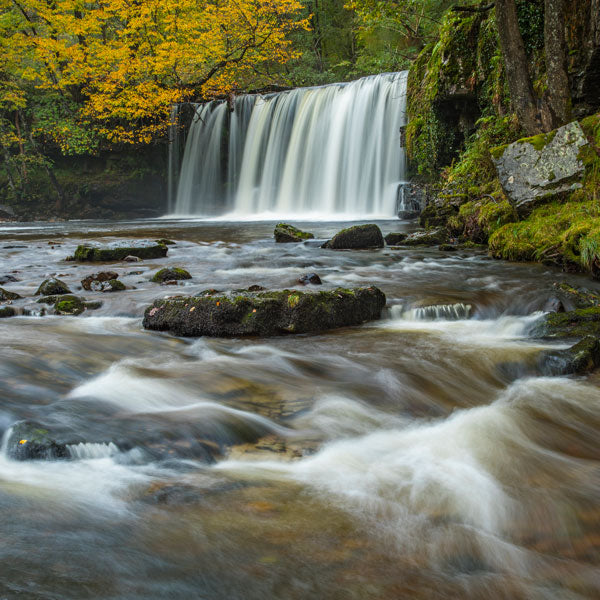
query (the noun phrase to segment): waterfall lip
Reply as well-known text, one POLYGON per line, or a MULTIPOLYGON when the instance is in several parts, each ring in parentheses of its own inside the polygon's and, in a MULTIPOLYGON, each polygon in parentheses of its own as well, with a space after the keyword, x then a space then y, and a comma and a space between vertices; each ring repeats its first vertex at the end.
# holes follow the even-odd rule
MULTIPOLYGON (((227 101, 215 101, 196 105, 187 138, 177 185, 176 200, 169 205, 170 217, 198 217, 209 219, 218 216, 230 221, 265 221, 286 218, 317 220, 350 221, 367 218, 395 218, 403 199, 400 189, 406 184, 406 162, 401 132, 406 123, 406 93, 407 71, 367 76, 351 82, 341 82, 264 94, 237 96, 233 112, 229 111, 227 101)), ((174 153, 179 151, 179 141, 172 145, 174 153)))

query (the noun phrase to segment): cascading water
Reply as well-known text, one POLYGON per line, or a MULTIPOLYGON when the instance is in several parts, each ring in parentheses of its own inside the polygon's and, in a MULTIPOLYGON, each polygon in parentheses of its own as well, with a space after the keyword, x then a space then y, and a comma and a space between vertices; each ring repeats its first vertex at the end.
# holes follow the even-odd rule
POLYGON ((269 213, 276 214, 358 216, 367 215, 392 216, 396 215, 405 177, 405 159, 400 132, 406 121, 406 72, 371 76, 349 83, 299 89, 266 95, 247 95, 236 98, 232 107, 223 101, 198 105, 188 134, 178 182, 174 212, 180 215, 215 215, 230 212, 243 216, 269 213))

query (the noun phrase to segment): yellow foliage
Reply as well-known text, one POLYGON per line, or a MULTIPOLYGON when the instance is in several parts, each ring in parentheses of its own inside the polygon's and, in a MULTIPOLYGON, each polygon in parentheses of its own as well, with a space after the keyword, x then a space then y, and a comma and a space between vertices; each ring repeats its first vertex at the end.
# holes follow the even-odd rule
MULTIPOLYGON (((283 63, 296 56, 286 35, 299 28, 308 28, 308 22, 297 17, 302 6, 299 0, 56 0, 48 3, 36 0, 0 1, 0 76, 0 109, 21 109, 26 101, 25 89, 27 85, 73 97, 80 106, 80 121, 88 123, 113 143, 146 143, 166 125, 171 104, 193 98, 210 98, 261 84, 270 64, 283 63)), ((45 132, 58 139, 66 132, 45 132)))

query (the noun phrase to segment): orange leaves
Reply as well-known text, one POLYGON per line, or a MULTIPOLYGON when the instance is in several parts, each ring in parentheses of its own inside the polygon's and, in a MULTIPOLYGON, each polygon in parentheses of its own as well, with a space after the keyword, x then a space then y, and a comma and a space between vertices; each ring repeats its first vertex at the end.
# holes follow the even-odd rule
POLYGON ((295 55, 286 36, 293 30, 308 27, 308 22, 297 17, 301 7, 299 0, 99 0, 92 2, 77 0, 55 0, 51 2, 21 0, 18 9, 14 3, 0 0, 0 71, 10 73, 16 85, 0 87, 0 107, 23 102, 18 90, 28 82, 36 87, 73 95, 80 108, 80 120, 88 122, 109 141, 134 144, 147 142, 165 126, 171 104, 185 99, 220 95, 236 89, 260 86, 261 65, 286 62, 295 55))

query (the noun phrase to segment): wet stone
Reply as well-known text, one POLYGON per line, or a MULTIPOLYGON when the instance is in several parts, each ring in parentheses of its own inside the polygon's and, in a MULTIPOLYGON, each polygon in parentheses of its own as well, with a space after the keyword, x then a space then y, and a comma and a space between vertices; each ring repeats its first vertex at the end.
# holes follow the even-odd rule
POLYGON ((375 224, 367 224, 365 225, 359 225, 344 229, 337 233, 333 238, 322 245, 322 248, 335 249, 361 249, 384 248, 384 241, 382 233, 379 227, 375 224))
POLYGON ((52 296, 56 295, 69 294, 72 292, 67 285, 63 282, 55 278, 51 278, 43 281, 37 290, 34 295, 52 296))
POLYGON ((118 273, 111 271, 104 271, 95 273, 88 276, 81 280, 81 283, 84 290, 91 291, 102 291, 102 288, 98 285, 104 282, 118 278, 118 273))
POLYGON ((6 318, 11 317, 16 315, 16 311, 13 307, 9 306, 1 306, 0 309, 0 318, 6 318))
POLYGON ((393 232, 386 235, 384 239, 387 245, 391 246, 395 246, 402 243, 406 238, 408 234, 399 232, 393 232))
POLYGON ((130 245, 112 245, 103 246, 79 245, 74 254, 74 260, 81 262, 105 262, 127 260, 131 257, 135 257, 140 260, 145 259, 153 259, 165 257, 168 250, 166 245, 160 244, 153 242, 137 242, 130 245))
POLYGON ((301 242, 315 237, 311 232, 305 232, 291 225, 284 223, 280 223, 275 226, 274 235, 276 243, 288 243, 301 242))
POLYGON ((432 229, 413 233, 406 237, 403 244, 409 246, 413 246, 426 245, 431 246, 436 245, 438 246, 446 243, 448 235, 445 228, 440 228, 436 229, 432 229))
POLYGON ((310 273, 302 276, 298 279, 298 283, 305 285, 311 284, 316 285, 321 285, 322 283, 321 279, 318 274, 314 273, 310 273))
POLYGON ((56 436, 43 426, 37 423, 28 421, 23 421, 13 426, 12 430, 8 439, 7 448, 8 455, 15 460, 49 460, 66 459, 70 458, 66 443, 62 441, 57 440, 56 436))
POLYGON ((170 281, 188 280, 192 278, 192 277, 188 271, 182 268, 178 267, 169 267, 158 270, 153 276, 151 280, 156 283, 164 283, 170 281))
POLYGON ((176 335, 187 336, 237 337, 242 336, 272 336, 285 334, 317 332, 352 325, 358 325, 371 320, 379 319, 386 302, 385 296, 377 287, 366 287, 316 292, 289 290, 262 292, 244 292, 225 294, 211 294, 205 291, 202 296, 187 297, 183 296, 158 300, 145 311, 143 325, 146 329, 171 332, 176 335))
POLYGON ((20 298, 22 297, 18 294, 13 292, 11 292, 0 287, 0 302, 5 302, 15 300, 20 298))

